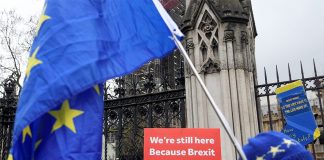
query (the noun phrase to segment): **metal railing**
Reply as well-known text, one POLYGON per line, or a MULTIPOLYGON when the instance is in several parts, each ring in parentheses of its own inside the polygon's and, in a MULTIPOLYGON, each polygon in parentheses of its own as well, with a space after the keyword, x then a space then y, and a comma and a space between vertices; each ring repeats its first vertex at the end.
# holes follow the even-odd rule
MULTIPOLYGON (((275 91, 278 87, 295 81, 299 79, 292 79, 291 69, 288 63, 288 73, 287 73, 289 80, 285 81, 280 81, 279 71, 276 65, 276 82, 272 83, 268 83, 268 75, 266 70, 264 67, 264 84, 259 85, 255 86, 257 106, 259 123, 259 128, 260 132, 265 131, 273 130, 277 131, 281 131, 284 126, 284 118, 280 108, 279 107, 275 95, 275 91)), ((323 129, 324 118, 323 113, 323 105, 324 83, 324 76, 319 76, 317 72, 315 61, 313 61, 313 77, 305 77, 304 70, 302 62, 300 62, 300 80, 302 80, 315 117, 316 121, 322 133, 323 129)), ((315 158, 319 158, 319 155, 324 155, 324 150, 320 149, 323 142, 317 140, 307 147, 312 151, 315 158)), ((320 139, 323 137, 321 135, 320 139)))

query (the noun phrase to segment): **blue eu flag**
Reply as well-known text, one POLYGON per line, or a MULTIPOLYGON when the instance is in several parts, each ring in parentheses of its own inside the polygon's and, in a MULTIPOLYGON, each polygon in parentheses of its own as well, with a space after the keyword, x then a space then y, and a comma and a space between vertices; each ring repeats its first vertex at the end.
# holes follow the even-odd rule
POLYGON ((47 0, 38 24, 36 36, 32 46, 26 71, 26 77, 19 101, 16 116, 13 139, 13 145, 10 152, 9 159, 21 160, 32 159, 101 159, 102 118, 103 108, 102 86, 96 84, 101 84, 108 79, 130 73, 148 61, 165 55, 175 49, 175 45, 171 38, 174 33, 179 39, 183 36, 175 24, 162 7, 158 0, 47 0))

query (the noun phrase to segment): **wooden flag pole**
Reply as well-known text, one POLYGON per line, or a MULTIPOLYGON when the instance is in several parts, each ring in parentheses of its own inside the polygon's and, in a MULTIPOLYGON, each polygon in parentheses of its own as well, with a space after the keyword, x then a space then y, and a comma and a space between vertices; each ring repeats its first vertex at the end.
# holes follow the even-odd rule
POLYGON ((235 147, 238 152, 243 160, 247 160, 247 159, 240 144, 235 137, 233 132, 230 126, 225 117, 222 113, 217 105, 213 99, 211 95, 203 81, 199 75, 198 71, 196 69, 190 59, 186 51, 181 43, 173 33, 173 39, 178 48, 188 63, 195 75, 200 84, 208 98, 208 99, 213 107, 214 110, 220 120, 235 147))

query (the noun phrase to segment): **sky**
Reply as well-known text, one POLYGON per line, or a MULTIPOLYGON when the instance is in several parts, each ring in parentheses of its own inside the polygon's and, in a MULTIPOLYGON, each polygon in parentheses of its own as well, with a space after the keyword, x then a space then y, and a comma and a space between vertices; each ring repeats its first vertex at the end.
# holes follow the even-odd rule
POLYGON ((323 49, 324 45, 324 0, 252 0, 252 5, 254 13, 255 22, 258 34, 256 41, 255 47, 259 84, 264 83, 263 67, 267 68, 268 77, 272 82, 275 81, 275 65, 278 65, 279 74, 281 78, 280 80, 288 80, 288 71, 287 67, 289 62, 292 73, 292 78, 295 79, 301 78, 300 73, 300 67, 299 62, 302 61, 306 77, 314 76, 312 61, 314 57, 317 68, 320 75, 324 75, 324 53, 323 49))
MULTIPOLYGON (((324 75, 324 51, 322 51, 324 46, 324 0, 252 0, 252 4, 256 26, 258 34, 256 38, 255 49, 259 84, 264 84, 264 79, 263 68, 267 68, 268 78, 270 82, 275 82, 275 66, 278 65, 280 80, 288 80, 288 74, 287 67, 289 62, 290 64, 293 79, 301 78, 300 73, 300 67, 299 62, 302 61, 306 77, 314 76, 312 61, 315 59, 319 75, 324 75)), ((7 9, 14 9, 23 16, 39 15, 43 6, 44 0, 0 0, 0 10, 7 9)))
POLYGON ((6 10, 14 10, 16 11, 22 16, 28 17, 40 14, 44 3, 44 0, 0 0, 0 11, 5 9, 6 10))

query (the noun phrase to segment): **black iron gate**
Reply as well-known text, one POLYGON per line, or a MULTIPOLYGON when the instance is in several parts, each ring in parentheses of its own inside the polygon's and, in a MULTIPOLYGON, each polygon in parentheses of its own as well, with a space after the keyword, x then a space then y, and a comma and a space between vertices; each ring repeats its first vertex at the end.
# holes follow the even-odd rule
POLYGON ((155 60, 149 63, 133 74, 115 79, 113 83, 107 83, 105 89, 105 107, 104 132, 103 155, 103 160, 126 159, 130 159, 134 160, 139 159, 143 159, 143 140, 144 128, 183 128, 186 126, 185 121, 185 92, 183 59, 177 51, 174 54, 161 60, 155 60))
POLYGON ((143 132, 144 128, 160 128, 181 127, 185 127, 185 116, 184 107, 185 99, 184 95, 185 89, 180 89, 176 90, 146 95, 107 101, 105 110, 104 131, 104 149, 103 154, 105 160, 118 158, 121 159, 143 159, 143 132))
MULTIPOLYGON (((264 71, 265 83, 260 85, 255 86, 257 106, 258 113, 259 126, 260 132, 265 131, 272 130, 281 131, 284 125, 284 119, 275 97, 275 92, 276 88, 289 83, 296 81, 297 79, 292 79, 291 69, 288 63, 288 71, 287 73, 289 80, 285 81, 280 81, 280 78, 278 69, 276 66, 276 82, 272 83, 268 83, 268 76, 265 68, 264 71)), ((323 132, 324 128, 323 127, 324 118, 323 113, 324 77, 318 75, 316 66, 313 60, 313 69, 314 67, 313 77, 305 77, 303 66, 301 62, 300 63, 300 80, 302 80, 315 117, 318 125, 321 131, 321 135, 320 140, 314 141, 312 145, 307 146, 309 150, 313 152, 314 157, 318 159, 324 158, 324 142, 322 137, 324 137, 323 132)))
POLYGON ((5 159, 5 157, 7 157, 11 140, 12 138, 12 133, 14 120, 16 109, 17 97, 15 93, 14 84, 10 79, 8 79, 3 82, 2 87, 0 87, 1 94, 0 95, 0 155, 1 159, 5 159))

